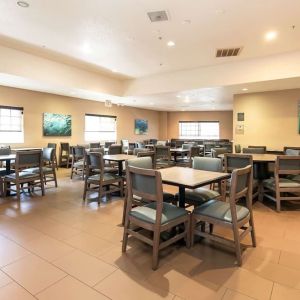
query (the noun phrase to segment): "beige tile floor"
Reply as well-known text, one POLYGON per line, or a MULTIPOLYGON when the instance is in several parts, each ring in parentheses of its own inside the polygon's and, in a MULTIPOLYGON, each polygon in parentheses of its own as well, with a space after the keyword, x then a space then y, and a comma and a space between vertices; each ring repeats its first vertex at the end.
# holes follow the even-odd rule
MULTIPOLYGON (((51 300, 127 299, 134 300, 160 299, 247 300, 256 299, 287 300, 300 299, 300 213, 295 206, 290 205, 280 214, 275 212, 271 203, 255 203, 254 213, 258 244, 257 248, 248 248, 243 255, 244 263, 241 268, 236 266, 233 252, 217 244, 197 243, 191 250, 179 245, 172 246, 162 251, 159 269, 155 273, 151 268, 151 249, 147 246, 131 239, 126 255, 121 253, 122 228, 120 224, 123 205, 122 199, 115 197, 110 201, 102 203, 100 207, 94 202, 83 205, 81 199, 83 183, 80 179, 68 179, 69 170, 63 169, 59 171, 59 185, 58 189, 47 187, 45 198, 37 194, 33 197, 23 196, 20 204, 12 197, 0 200, 0 300, 44 299, 51 300)), ((217 229, 224 234, 230 236, 229 232, 217 229)))

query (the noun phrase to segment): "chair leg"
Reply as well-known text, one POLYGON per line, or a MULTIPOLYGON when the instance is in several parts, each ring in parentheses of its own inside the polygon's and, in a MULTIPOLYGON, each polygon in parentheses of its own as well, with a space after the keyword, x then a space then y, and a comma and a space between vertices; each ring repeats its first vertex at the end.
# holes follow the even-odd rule
POLYGON ((192 213, 191 217, 190 232, 190 243, 192 248, 194 245, 194 236, 195 236, 194 232, 196 223, 196 219, 192 213))
POLYGON ((186 241, 186 247, 189 248, 191 247, 191 217, 189 214, 188 219, 185 223, 186 241))
POLYGON ((160 233, 157 229, 155 232, 154 230, 153 245, 152 262, 152 269, 155 270, 158 268, 158 261, 159 249, 160 233))
POLYGON ((240 266, 242 265, 241 247, 240 243, 240 239, 239 232, 237 226, 233 226, 234 239, 235 247, 236 256, 239 267, 240 266))
POLYGON ((83 201, 87 200, 86 199, 86 197, 88 186, 87 180, 85 180, 84 186, 83 201))
POLYGON ((121 180, 119 185, 120 189, 120 197, 123 197, 124 195, 124 184, 123 180, 121 180))
POLYGON ((127 204, 127 195, 128 197, 127 192, 127 191, 126 189, 124 200, 123 211, 122 220, 122 224, 124 227, 125 223, 126 212, 127 204))
POLYGON ((16 183, 16 190, 17 196, 17 200, 20 201, 20 183, 16 183))
POLYGON ((212 234, 213 234, 214 226, 214 224, 209 224, 209 233, 212 234))
POLYGON ((42 193, 42 196, 46 195, 45 194, 45 190, 44 186, 43 175, 40 175, 40 181, 42 193))
POLYGON ((279 212, 281 211, 281 205, 280 196, 280 192, 278 191, 276 191, 276 211, 279 212))
POLYGON ((55 187, 59 186, 57 184, 57 178, 55 170, 55 168, 53 174, 55 185, 55 187))
POLYGON ((72 164, 71 169, 71 173, 70 177, 72 180, 73 176, 74 168, 72 164))
POLYGON ((128 220, 125 215, 125 222, 123 235, 122 246, 122 252, 126 252, 127 245, 128 239, 128 234, 127 229, 129 228, 130 224, 129 220, 128 220))

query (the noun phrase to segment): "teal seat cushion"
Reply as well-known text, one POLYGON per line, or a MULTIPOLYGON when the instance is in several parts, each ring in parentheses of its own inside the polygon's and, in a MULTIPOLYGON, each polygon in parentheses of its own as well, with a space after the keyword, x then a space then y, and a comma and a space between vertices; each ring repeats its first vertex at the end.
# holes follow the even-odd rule
MULTIPOLYGON (((214 218, 223 221, 232 223, 232 218, 230 209, 230 205, 229 203, 216 200, 211 200, 196 208, 195 208, 193 213, 196 215, 200 215, 214 218)), ((244 207, 245 206, 236 205, 237 216, 237 220, 240 221, 247 217, 249 215, 249 211, 248 208, 244 207)))
POLYGON ((287 178, 294 181, 299 182, 300 182, 300 175, 289 175, 287 178))
MULTIPOLYGON (((148 223, 154 224, 156 220, 156 202, 153 202, 146 205, 137 207, 132 209, 129 214, 131 216, 148 223)), ((164 202, 163 203, 162 215, 161 224, 164 224, 171 221, 183 216, 188 215, 188 213, 185 209, 181 208, 179 208, 171 204, 164 202)))
MULTIPOLYGON (((282 188, 300 188, 300 182, 296 181, 286 178, 280 178, 279 183, 279 187, 282 188)), ((275 180, 274 178, 270 178, 263 181, 264 188, 265 187, 274 190, 275 190, 275 180)))
MULTIPOLYGON (((33 168, 29 168, 24 170, 24 172, 27 172, 37 174, 39 173, 39 168, 37 167, 33 168)), ((42 170, 43 173, 46 174, 52 174, 53 172, 52 168, 48 167, 43 167, 42 170)))
MULTIPOLYGON (((28 172, 25 172, 23 171, 19 173, 19 177, 20 179, 24 179, 37 178, 37 174, 32 173, 28 172)), ((13 174, 7 175, 4 177, 7 179, 11 179, 15 180, 16 179, 16 175, 14 172, 13 174)))
POLYGON ((74 166, 76 168, 83 168, 84 164, 84 161, 82 160, 80 160, 76 162, 75 161, 74 166))
MULTIPOLYGON (((103 181, 107 181, 119 179, 120 178, 119 176, 112 173, 104 173, 103 177, 103 181)), ((96 174, 91 176, 87 178, 88 182, 96 182, 100 181, 100 174, 96 174)))
MULTIPOLYGON (((186 189, 185 192, 185 199, 186 203, 193 203, 196 205, 200 205, 206 202, 207 201, 214 199, 220 196, 220 194, 216 191, 206 188, 198 188, 193 190, 191 189, 186 189)), ((175 197, 176 197, 177 200, 179 198, 179 194, 177 193, 175 197)))

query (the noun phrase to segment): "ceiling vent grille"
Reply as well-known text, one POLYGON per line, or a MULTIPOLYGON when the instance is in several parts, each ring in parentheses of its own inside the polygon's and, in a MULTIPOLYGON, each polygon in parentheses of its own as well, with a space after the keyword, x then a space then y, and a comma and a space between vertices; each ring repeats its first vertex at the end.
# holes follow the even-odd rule
POLYGON ((238 47, 234 48, 230 48, 218 49, 216 51, 216 57, 233 57, 237 56, 241 53, 242 49, 242 47, 238 47))
POLYGON ((155 11, 151 12, 148 12, 147 14, 151 22, 155 22, 168 21, 168 16, 166 11, 155 11))

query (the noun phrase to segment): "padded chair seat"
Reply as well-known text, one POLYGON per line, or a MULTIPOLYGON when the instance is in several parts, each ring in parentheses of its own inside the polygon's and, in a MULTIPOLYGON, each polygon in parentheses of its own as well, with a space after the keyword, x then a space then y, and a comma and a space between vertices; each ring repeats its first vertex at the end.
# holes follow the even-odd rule
POLYGON ((300 175, 289 175, 287 178, 294 181, 299 182, 300 182, 300 175))
MULTIPOLYGON (((23 171, 26 172, 37 174, 39 173, 39 168, 37 167, 36 168, 32 168, 26 169, 23 171)), ((52 168, 46 167, 46 166, 42 168, 42 172, 45 174, 52 174, 53 172, 52 168)))
MULTIPOLYGON (((170 193, 166 192, 163 192, 163 201, 166 202, 172 202, 174 199, 174 195, 170 193)), ((135 201, 144 202, 146 204, 150 202, 148 202, 143 200, 142 197, 141 197, 134 195, 133 194, 133 198, 135 201)))
POLYGON ((84 164, 84 161, 82 160, 78 160, 80 161, 75 162, 73 166, 76 168, 83 168, 84 164))
MULTIPOLYGON (((232 218, 230 208, 230 204, 228 203, 216 200, 211 200, 196 208, 195 208, 193 213, 197 215, 200 215, 214 218, 219 220, 228 222, 232 223, 232 218)), ((249 215, 249 211, 248 208, 244 207, 245 206, 236 205, 237 215, 237 220, 240 221, 247 217, 249 215)))
MULTIPOLYGON (((108 173, 104 173, 103 177, 103 181, 107 181, 119 179, 121 177, 119 176, 114 174, 108 173)), ((96 174, 91 176, 87 179, 88 181, 89 182, 96 182, 100 181, 100 174, 96 174)))
MULTIPOLYGON (((279 187, 284 188, 300 188, 300 182, 295 181, 287 178, 280 178, 279 183, 279 187)), ((275 190, 275 180, 274 178, 270 178, 263 181, 263 185, 267 188, 274 190, 275 190)))
MULTIPOLYGON (((198 188, 193 190, 191 189, 186 189, 185 192, 185 200, 187 203, 192 202, 198 204, 196 205, 200 205, 208 201, 216 198, 220 196, 220 194, 216 191, 206 188, 198 188)), ((177 200, 179 198, 179 194, 178 193, 175 196, 177 200)))
MULTIPOLYGON (((32 173, 23 171, 19 173, 19 178, 21 179, 25 179, 36 178, 37 176, 37 174, 32 173)), ((6 174, 5 179, 9 180, 10 179, 14 180, 16 179, 16 175, 14 172, 13 174, 7 175, 6 174)))
MULTIPOLYGON (((156 220, 156 202, 153 202, 146 205, 133 208, 130 212, 129 215, 134 217, 142 221, 144 221, 148 223, 154 224, 156 220)), ((164 224, 171 221, 183 216, 187 215, 188 213, 185 209, 181 208, 179 208, 171 204, 167 203, 163 203, 162 215, 161 224, 164 224)))

